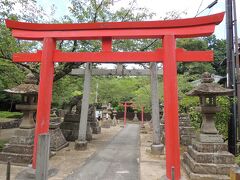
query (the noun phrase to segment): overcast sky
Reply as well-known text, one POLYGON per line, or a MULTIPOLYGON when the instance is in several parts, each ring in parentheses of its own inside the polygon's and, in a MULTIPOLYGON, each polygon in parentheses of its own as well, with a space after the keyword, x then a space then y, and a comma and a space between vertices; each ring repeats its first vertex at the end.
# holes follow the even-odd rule
MULTIPOLYGON (((182 15, 182 18, 194 17, 197 13, 199 6, 200 10, 200 11, 206 8, 210 3, 214 1, 215 0, 137 0, 137 4, 139 7, 143 7, 147 8, 151 11, 156 13, 156 15, 153 19, 153 20, 157 20, 161 17, 165 17, 166 13, 170 11, 173 11, 186 12, 186 15, 182 15), (200 6, 200 5, 202 1, 202 5, 200 6)), ((69 13, 68 8, 71 5, 68 0, 38 0, 38 3, 44 7, 46 11, 50 12, 50 7, 51 3, 55 5, 57 9, 56 12, 56 16, 59 17, 69 13)), ((225 11, 225 0, 218 0, 218 4, 215 5, 211 10, 207 9, 198 16, 202 16, 216 13, 225 11)), ((225 27, 225 21, 223 21, 220 25, 216 27, 216 29, 215 33, 218 38, 222 38, 225 39, 225 32, 226 34, 225 27)), ((117 1, 119 0, 114 0, 116 1, 114 4, 114 9, 117 9, 123 6, 126 7, 128 4, 129 0, 122 0, 118 2, 117 1)), ((237 9, 238 15, 237 13, 238 19, 237 17, 238 23, 238 34, 240 34, 240 1, 236 0, 237 4, 237 9)))

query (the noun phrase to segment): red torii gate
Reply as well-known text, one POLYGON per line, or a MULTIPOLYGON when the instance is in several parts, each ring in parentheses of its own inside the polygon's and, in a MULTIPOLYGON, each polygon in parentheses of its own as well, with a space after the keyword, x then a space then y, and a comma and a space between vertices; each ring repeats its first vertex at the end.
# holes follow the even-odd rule
POLYGON ((54 62, 94 62, 98 63, 109 62, 135 62, 139 63, 144 62, 162 62, 164 75, 164 106, 166 146, 166 174, 168 179, 172 179, 172 175, 171 171, 173 168, 175 178, 180 180, 180 151, 178 121, 178 103, 177 80, 177 67, 176 62, 188 62, 213 61, 213 51, 186 51, 182 49, 176 48, 176 38, 185 38, 205 36, 211 35, 214 31, 215 26, 221 22, 224 16, 224 12, 218 14, 195 18, 160 21, 130 22, 108 22, 73 24, 44 24, 26 23, 6 20, 7 27, 12 29, 12 34, 15 38, 27 40, 36 40, 43 41, 43 50, 36 53, 15 53, 13 56, 13 62, 41 62, 40 72, 39 95, 37 109, 37 120, 35 132, 33 159, 33 168, 36 168, 36 158, 38 135, 49 131, 49 127, 50 111, 52 95, 52 89, 54 73, 54 62), (153 52, 112 52, 112 39, 139 39, 141 38, 159 38, 163 39, 163 47, 153 52), (56 49, 56 40, 102 40, 102 52, 62 52, 56 49))

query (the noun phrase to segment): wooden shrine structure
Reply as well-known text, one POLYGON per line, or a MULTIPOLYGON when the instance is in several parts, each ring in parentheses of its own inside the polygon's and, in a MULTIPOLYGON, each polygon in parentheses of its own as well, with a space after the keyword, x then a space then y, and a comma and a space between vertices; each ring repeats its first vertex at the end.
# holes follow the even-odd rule
POLYGON ((36 168, 36 159, 38 135, 44 133, 48 133, 49 129, 50 112, 52 95, 52 91, 54 72, 54 62, 92 62, 101 63, 106 62, 121 63, 132 62, 130 63, 155 62, 163 62, 164 96, 165 139, 166 151, 166 175, 168 179, 172 179, 172 174, 176 180, 180 180, 180 151, 178 119, 177 63, 178 62, 205 62, 213 60, 213 51, 186 51, 183 49, 176 48, 176 38, 187 38, 205 36, 211 35, 214 31, 215 26, 221 22, 225 14, 223 13, 213 15, 195 18, 159 21, 131 22, 102 22, 92 23, 70 24, 42 24, 28 23, 6 20, 7 27, 12 29, 12 36, 18 39, 42 41, 43 45, 43 49, 34 53, 15 53, 13 56, 13 62, 40 62, 40 78, 37 111, 37 117, 35 133, 35 142, 33 156, 33 168, 36 168), (112 39, 144 39, 157 38, 162 39, 163 43, 162 47, 151 52, 112 52, 112 39), (62 52, 56 49, 56 40, 102 40, 102 52, 62 52))

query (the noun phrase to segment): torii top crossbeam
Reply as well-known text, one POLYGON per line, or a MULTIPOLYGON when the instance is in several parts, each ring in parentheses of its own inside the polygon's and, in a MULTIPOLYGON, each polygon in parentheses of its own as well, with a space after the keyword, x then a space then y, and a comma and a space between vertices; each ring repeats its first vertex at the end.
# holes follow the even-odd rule
POLYGON ((92 23, 70 24, 45 24, 25 23, 7 20, 6 23, 8 27, 13 29, 12 33, 14 37, 21 39, 40 40, 47 37, 53 37, 59 40, 73 39, 84 40, 90 40, 107 38, 120 39, 160 38, 166 35, 175 35, 176 38, 180 38, 197 37, 205 35, 211 35, 214 30, 215 25, 221 23, 224 13, 208 16, 195 18, 174 20, 158 21, 132 22, 102 22, 92 23))
POLYGON ((39 134, 48 132, 49 126, 50 112, 54 71, 54 62, 110 62, 114 63, 135 62, 163 62, 164 98, 165 127, 166 167, 166 174, 168 179, 172 179, 172 173, 176 180, 180 180, 180 152, 178 118, 178 105, 177 82, 177 67, 176 62, 179 61, 183 62, 210 61, 214 60, 212 51, 187 51, 176 48, 176 38, 187 38, 205 36, 211 35, 214 31, 215 26, 221 22, 224 16, 224 12, 214 15, 196 18, 159 21, 133 22, 111 22, 72 24, 44 24, 26 23, 6 20, 7 27, 12 29, 12 34, 15 38, 27 40, 38 40, 43 41, 43 50, 36 53, 17 53, 13 55, 13 62, 41 62, 37 115, 35 134, 33 160, 33 167, 36 168, 36 162, 37 142, 39 134), (112 39, 142 39, 144 38, 158 38, 163 39, 163 47, 153 52, 112 52, 112 39), (62 52, 56 49, 56 40, 102 40, 102 52, 62 52))

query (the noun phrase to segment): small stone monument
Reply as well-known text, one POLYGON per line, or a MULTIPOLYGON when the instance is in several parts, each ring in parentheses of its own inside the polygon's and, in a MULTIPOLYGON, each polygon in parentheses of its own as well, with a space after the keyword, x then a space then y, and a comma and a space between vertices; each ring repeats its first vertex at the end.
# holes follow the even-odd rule
POLYGON ((96 107, 94 105, 90 105, 89 107, 88 116, 88 121, 90 124, 91 130, 92 128, 92 133, 95 134, 100 134, 101 132, 101 128, 98 121, 96 117, 96 107))
POLYGON ((10 159, 12 163, 21 164, 31 164, 32 160, 33 147, 34 141, 34 134, 35 122, 34 124, 35 117, 35 113, 37 108, 36 103, 37 103, 38 85, 36 85, 37 81, 34 76, 33 74, 29 73, 26 77, 26 79, 23 84, 21 84, 13 88, 5 90, 7 92, 14 94, 20 94, 22 98, 22 103, 17 105, 16 104, 16 109, 21 111, 23 112, 23 116, 22 121, 19 127, 15 132, 14 136, 10 139, 8 145, 7 143, 3 149, 3 150, 0 154, 0 161, 2 161, 6 162, 10 159))
MULTIPOLYGON (((64 120, 60 127, 64 136, 65 137, 67 141, 74 141, 78 139, 79 128, 81 109, 81 97, 83 96, 74 96, 66 106, 67 108, 66 107, 67 112, 64 117, 64 120), (76 109, 76 111, 72 111, 75 109, 76 109)), ((88 118, 86 140, 90 141, 91 139, 92 141, 92 133, 95 134, 97 134, 101 132, 101 127, 100 129, 99 124, 97 121, 95 117, 95 108, 93 105, 89 105, 88 118)))
POLYGON ((116 118, 117 112, 114 108, 113 113, 113 115, 112 126, 116 126, 117 124, 117 119, 116 118))
POLYGON ((203 73, 202 80, 201 84, 186 94, 192 96, 199 96, 200 100, 200 106, 196 109, 202 113, 203 117, 201 126, 200 133, 188 148, 187 152, 184 153, 183 158, 183 165, 187 173, 191 179, 196 179, 200 180, 211 179, 213 180, 218 179, 224 180, 229 178, 230 169, 236 166, 234 163, 234 156, 228 152, 227 143, 224 143, 222 137, 218 132, 215 126, 214 119, 215 114, 220 111, 220 107, 217 106, 216 101, 216 96, 230 95, 233 91, 230 89, 226 89, 222 87, 217 83, 213 83, 213 79, 209 73, 203 73))
POLYGON ((137 116, 137 108, 134 107, 134 115, 133 122, 139 122, 139 120, 137 116))
POLYGON ((190 145, 191 145, 192 141, 192 139, 196 137, 195 135, 195 131, 193 127, 191 126, 190 122, 190 118, 188 114, 184 114, 182 112, 179 116, 179 124, 180 140, 180 144, 185 146, 190 145))
POLYGON ((68 102, 70 103, 65 103, 65 110, 67 111, 64 117, 64 121, 63 122, 60 126, 60 130, 61 129, 63 134, 67 141, 74 141, 78 139, 79 127, 80 120, 81 106, 81 100, 82 96, 75 96, 68 102), (74 112, 73 110, 75 106, 76 111, 74 112))
POLYGON ((107 111, 108 113, 107 109, 107 105, 102 105, 102 122, 101 127, 104 128, 110 128, 111 124, 111 123, 112 122, 108 121, 107 116, 107 111))
POLYGON ((51 141, 50 142, 50 149, 53 151, 58 151, 65 147, 67 147, 69 144, 66 140, 60 128, 61 123, 61 117, 58 116, 57 110, 58 109, 54 108, 51 110, 50 121, 49 132, 51 141))

